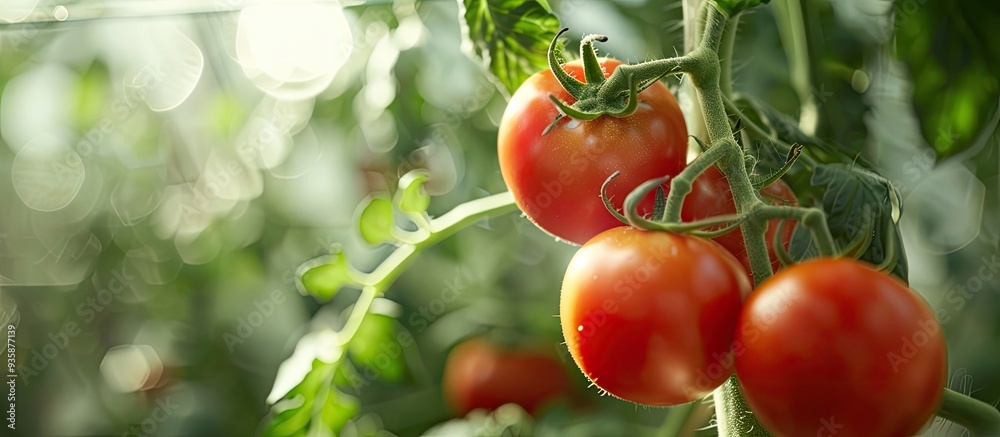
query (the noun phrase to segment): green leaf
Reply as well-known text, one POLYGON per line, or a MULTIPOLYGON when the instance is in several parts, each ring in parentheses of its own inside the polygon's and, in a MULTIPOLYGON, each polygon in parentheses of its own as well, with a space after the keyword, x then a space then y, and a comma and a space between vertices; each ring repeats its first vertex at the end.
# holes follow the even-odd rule
MULTIPOLYGON (((900 215, 899 195, 896 189, 889 181, 875 173, 859 167, 843 164, 825 164, 815 166, 811 184, 822 191, 822 208, 827 215, 827 221, 831 232, 840 247, 845 247, 868 231, 875 234, 860 259, 874 265, 882 263, 891 249, 899 256, 891 273, 906 281, 908 273, 906 260, 901 238, 894 219, 900 215)), ((809 230, 797 225, 788 251, 794 259, 802 259, 816 256, 817 252, 809 230)))
POLYGON ((915 6, 908 2, 896 2, 896 44, 899 58, 907 65, 913 84, 913 101, 925 139, 944 157, 970 147, 984 128, 989 128, 989 120, 1000 95, 1000 45, 995 44, 996 24, 1000 19, 1000 11, 973 0, 957 0, 945 2, 919 2, 915 6))
POLYGON ((308 293, 321 300, 327 300, 331 298, 343 287, 347 285, 358 284, 352 273, 352 269, 343 251, 331 255, 311 260, 300 267, 297 276, 299 292, 304 294, 308 293))
POLYGON ((370 313, 365 316, 356 333, 349 344, 347 349, 352 360, 359 365, 367 369, 361 373, 369 378, 376 378, 392 382, 398 382, 404 380, 407 376, 407 370, 404 359, 404 348, 398 337, 397 322, 395 318, 382 314, 370 313))
POLYGON ((396 201, 401 211, 408 213, 423 213, 428 207, 430 203, 430 198, 423 186, 430 174, 425 170, 419 169, 408 172, 400 179, 398 190, 396 194, 396 201))
MULTIPOLYGON (((733 101, 747 121, 753 123, 766 130, 767 136, 761 136, 751 130, 747 130, 758 148, 757 156, 761 161, 768 162, 766 153, 775 153, 771 150, 759 150, 760 146, 774 148, 773 140, 780 140, 789 145, 800 144, 806 146, 805 151, 811 156, 822 162, 832 163, 836 162, 849 163, 858 163, 868 168, 872 167, 867 161, 860 157, 855 149, 831 142, 806 134, 799 129, 797 121, 788 115, 776 109, 765 102, 744 94, 736 96, 733 101)), ((782 150, 770 157, 776 158, 769 163, 777 166, 768 170, 776 170, 782 166, 788 150, 782 150)))
POLYGON ((512 93, 532 74, 547 68, 547 48, 559 28, 559 21, 552 13, 547 1, 527 0, 460 0, 460 20, 463 24, 463 38, 473 49, 475 55, 483 61, 506 93, 512 93))
POLYGON ((380 244, 392 240, 392 230, 394 225, 392 204, 388 196, 382 195, 375 195, 370 197, 362 204, 359 216, 359 228, 362 238, 368 243, 374 245, 380 244))
POLYGON ((357 399, 340 392, 333 383, 333 376, 338 363, 328 363, 314 359, 312 368, 302 381, 272 407, 272 413, 262 435, 269 437, 277 437, 307 435, 326 435, 338 433, 348 421, 359 412, 359 403, 357 399))

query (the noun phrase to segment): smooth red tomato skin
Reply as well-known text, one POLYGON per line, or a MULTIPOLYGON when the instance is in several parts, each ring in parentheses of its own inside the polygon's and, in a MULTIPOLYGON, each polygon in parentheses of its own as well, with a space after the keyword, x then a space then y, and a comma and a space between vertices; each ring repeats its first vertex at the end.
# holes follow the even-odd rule
POLYGON ((532 414, 536 413, 549 402, 572 393, 567 373, 554 353, 538 348, 508 348, 495 344, 484 338, 478 337, 460 343, 450 352, 446 361, 443 382, 444 395, 456 414, 463 416, 475 409, 493 410, 507 403, 516 403, 532 414))
POLYGON ((603 232, 584 245, 572 259, 566 271, 561 293, 560 316, 563 333, 571 355, 584 374, 598 387, 619 398, 641 404, 661 406, 675 405, 701 398, 723 383, 732 373, 731 343, 742 295, 750 291, 751 284, 735 258, 711 241, 694 237, 620 227, 603 232))
MULTIPOLYGON (((682 113, 677 102, 664 84, 657 82, 639 94, 641 105, 635 113, 625 118, 602 116, 594 120, 581 122, 564 118, 546 134, 542 134, 559 113, 549 98, 549 93, 570 104, 575 101, 558 83, 550 71, 545 70, 530 77, 513 95, 501 120, 498 137, 498 155, 503 178, 519 207, 538 227, 565 241, 581 245, 599 232, 622 225, 606 209, 600 197, 601 184, 617 170, 622 174, 609 185, 607 193, 620 211, 625 197, 637 186, 651 179, 679 173, 686 163, 687 132, 682 113)), ((582 63, 575 61, 565 65, 565 70, 583 81, 582 63)), ((640 214, 652 214, 654 197, 651 193, 641 205, 640 214)), ((608 76, 621 63, 611 58, 600 61, 608 76)))
POLYGON ((827 424, 838 424, 837 435, 892 436, 913 436, 920 430, 938 407, 946 380, 946 347, 940 327, 932 311, 918 295, 896 279, 852 259, 818 259, 789 267, 761 284, 746 302, 740 316, 735 346, 737 374, 745 397, 756 416, 769 431, 786 436, 814 435, 827 424))
MULTIPOLYGON (((719 215, 736 214, 736 208, 728 181, 716 167, 712 166, 696 179, 692 185, 692 190, 686 198, 682 210, 682 220, 693 221, 719 215)), ((747 272, 752 272, 743 238, 742 230, 738 229, 713 239, 728 251, 736 256, 747 272)), ((797 205, 796 198, 789 185, 779 180, 760 191, 764 199, 774 205, 797 205)), ((769 221, 765 237, 773 271, 777 271, 781 266, 775 254, 773 242, 781 220, 775 219, 769 221)), ((796 223, 791 220, 786 220, 782 232, 781 239, 783 246, 787 251, 796 223)))

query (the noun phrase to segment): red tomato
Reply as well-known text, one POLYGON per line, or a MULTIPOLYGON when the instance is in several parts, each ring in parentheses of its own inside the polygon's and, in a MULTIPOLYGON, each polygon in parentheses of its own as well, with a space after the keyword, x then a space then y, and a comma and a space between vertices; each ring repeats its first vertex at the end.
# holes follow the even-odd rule
POLYGON ((918 295, 897 279, 852 259, 817 259, 789 267, 762 283, 746 302, 740 316, 734 347, 737 373, 746 399, 761 424, 776 434, 792 436, 816 435, 822 429, 846 436, 912 436, 920 430, 938 407, 946 379, 946 351, 941 329, 932 311, 918 295))
POLYGON ((533 414, 551 400, 571 394, 571 387, 565 369, 553 352, 544 349, 526 348, 514 349, 501 347, 484 338, 473 338, 458 345, 450 352, 445 365, 443 384, 444 395, 455 412, 462 416, 477 408, 493 410, 507 403, 516 403, 533 414))
MULTIPOLYGON (((641 101, 638 111, 624 119, 605 115, 589 122, 563 118, 548 133, 542 134, 559 113, 549 97, 551 93, 568 104, 575 101, 559 84, 550 71, 546 70, 531 76, 516 92, 508 104, 500 124, 498 139, 499 162, 504 180, 520 208, 538 227, 565 241, 582 244, 602 231, 622 225, 606 209, 600 197, 600 186, 617 170, 622 174, 609 185, 608 194, 619 209, 627 194, 640 184, 650 179, 677 174, 686 165, 687 133, 680 107, 664 84, 657 82, 638 95, 641 101)), ((582 63, 575 61, 564 66, 573 77, 583 80, 582 63)), ((654 197, 652 193, 641 205, 640 214, 652 214, 654 197)), ((600 61, 608 76, 621 62, 612 59, 604 59, 600 61)))
MULTIPOLYGON (((682 210, 682 220, 693 221, 720 215, 737 214, 729 183, 721 172, 713 165, 694 181, 691 193, 686 197, 682 210)), ((739 229, 713 239, 731 253, 736 256, 748 273, 751 269, 741 230, 739 229)), ((796 197, 788 185, 779 180, 760 191, 765 200, 775 205, 797 205, 796 197)), ((777 271, 781 266, 775 255, 773 244, 780 220, 769 220, 765 238, 767 243, 773 270, 777 271)), ((782 243, 787 251, 795 225, 794 221, 786 220, 781 237, 782 243)))
POLYGON ((620 227, 603 232, 584 245, 571 260, 566 272, 561 293, 560 318, 566 343, 577 365, 595 385, 616 397, 637 403, 658 406, 675 405, 701 398, 723 383, 732 373, 731 347, 742 295, 750 291, 752 285, 735 258, 716 244, 696 237, 638 230, 630 227, 620 227))

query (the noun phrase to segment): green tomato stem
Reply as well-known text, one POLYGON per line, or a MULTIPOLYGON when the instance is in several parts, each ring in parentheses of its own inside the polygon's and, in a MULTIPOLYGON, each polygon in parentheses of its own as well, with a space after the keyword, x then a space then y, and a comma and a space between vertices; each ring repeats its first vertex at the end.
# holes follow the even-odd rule
POLYGON ((790 78, 791 84, 800 101, 799 129, 808 135, 814 135, 818 122, 818 109, 811 84, 810 60, 807 46, 808 42, 800 0, 775 0, 774 6, 780 38, 790 67, 790 78))
POLYGON ((361 294, 355 304, 345 324, 338 333, 338 339, 341 346, 348 344, 353 338, 358 330, 365 316, 368 312, 374 300, 380 293, 376 287, 367 285, 362 288, 361 294))
POLYGON ((617 67, 607 79, 598 94, 599 98, 606 99, 614 98, 613 94, 617 94, 629 88, 629 75, 638 81, 640 89, 669 74, 679 74, 689 72, 693 63, 689 55, 671 58, 655 60, 637 64, 624 64, 617 67))
MULTIPOLYGON (((728 17, 713 4, 708 7, 704 36, 698 48, 689 55, 695 59, 691 74, 692 82, 696 88, 707 127, 710 143, 706 153, 715 148, 726 148, 717 165, 729 182, 738 214, 753 216, 754 210, 764 205, 752 184, 746 170, 743 151, 735 141, 725 108, 723 94, 719 85, 721 67, 718 54, 721 38, 727 26, 728 17)), ((740 391, 735 375, 714 392, 719 435, 723 437, 768 435, 747 404, 740 391)), ((767 224, 758 220, 748 220, 742 224, 743 237, 755 282, 759 283, 773 274, 764 236, 767 224)))
POLYGON ((732 96, 732 68, 734 49, 740 16, 736 15, 730 19, 726 26, 720 49, 721 74, 720 81, 720 86, 724 97, 728 99, 732 96))
POLYGON ((714 148, 710 148, 687 166, 671 181, 670 191, 667 197, 665 209, 665 221, 676 223, 681 221, 681 215, 684 198, 691 192, 694 180, 722 158, 724 154, 729 152, 723 147, 718 147, 714 148))
POLYGON ((361 294, 344 326, 339 333, 343 344, 351 341, 365 315, 369 310, 375 298, 385 293, 389 288, 424 249, 454 234, 460 230, 484 218, 492 217, 516 211, 517 207, 511 192, 504 192, 462 204, 440 217, 430 221, 428 227, 429 231, 421 241, 402 244, 395 250, 372 272, 363 276, 365 280, 361 294))
POLYGON ((756 419, 749 406, 746 402, 739 387, 736 375, 728 379, 725 383, 713 392, 713 396, 716 409, 717 429, 718 437, 744 437, 748 436, 757 437, 766 437, 770 435, 756 419))
POLYGON ((969 431, 972 436, 993 436, 1000 435, 1000 411, 988 404, 945 387, 943 394, 943 399, 937 413, 938 416, 963 426, 969 431))
POLYGON ((791 206, 765 205, 758 208, 756 213, 756 217, 762 220, 779 219, 783 218, 788 219, 797 219, 812 232, 814 241, 821 255, 832 257, 841 255, 839 250, 826 222, 825 214, 819 208, 811 208, 791 206))

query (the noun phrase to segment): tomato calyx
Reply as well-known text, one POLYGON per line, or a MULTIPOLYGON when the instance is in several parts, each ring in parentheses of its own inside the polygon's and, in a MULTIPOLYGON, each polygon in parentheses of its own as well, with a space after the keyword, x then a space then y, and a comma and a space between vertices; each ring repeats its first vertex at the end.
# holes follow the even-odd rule
POLYGON ((564 27, 551 42, 548 51, 548 61, 549 67, 557 81, 576 102, 569 104, 550 94, 550 98, 559 111, 559 115, 553 120, 547 131, 565 116, 582 121, 592 120, 604 115, 620 118, 630 116, 637 110, 639 101, 638 94, 675 69, 656 61, 648 63, 628 65, 624 64, 614 71, 610 77, 606 78, 594 46, 594 42, 605 42, 609 39, 605 35, 593 34, 586 36, 581 40, 580 55, 583 65, 585 81, 580 81, 569 74, 562 66, 561 51, 557 43, 562 34, 569 29, 564 27))

